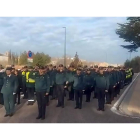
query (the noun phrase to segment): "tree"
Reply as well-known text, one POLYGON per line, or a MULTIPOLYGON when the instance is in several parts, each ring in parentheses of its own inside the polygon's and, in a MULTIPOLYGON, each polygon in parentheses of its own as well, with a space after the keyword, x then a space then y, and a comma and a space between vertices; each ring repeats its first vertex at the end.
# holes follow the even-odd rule
POLYGON ((11 53, 11 64, 14 65, 15 65, 15 54, 13 53, 11 53))
POLYGON ((11 62, 11 49, 8 53, 8 63, 10 66, 11 62))
POLYGON ((18 65, 18 56, 19 55, 15 54, 15 65, 18 65))
POLYGON ((27 65, 27 52, 25 50, 24 52, 20 54, 19 61, 19 65, 27 65))
POLYGON ((133 68, 134 72, 138 73, 139 71, 140 73, 140 57, 138 56, 134 58, 130 61, 131 60, 126 60, 126 62, 124 64, 125 67, 128 68, 133 68))
POLYGON ((131 45, 122 45, 120 46, 126 49, 131 53, 132 52, 136 52, 137 50, 140 46, 140 17, 128 17, 127 19, 127 23, 122 24, 118 24, 119 26, 120 27, 116 30, 116 34, 119 35, 120 38, 124 39, 124 41, 129 43, 131 45))
POLYGON ((82 62, 80 60, 78 54, 77 56, 77 51, 74 58, 74 59, 71 63, 70 65, 73 65, 75 69, 76 68, 79 66, 82 66, 82 62))
POLYGON ((35 55, 34 53, 33 60, 33 64, 34 66, 38 64, 41 66, 45 66, 46 64, 50 63, 51 59, 51 57, 50 56, 43 53, 38 53, 38 51, 35 55))

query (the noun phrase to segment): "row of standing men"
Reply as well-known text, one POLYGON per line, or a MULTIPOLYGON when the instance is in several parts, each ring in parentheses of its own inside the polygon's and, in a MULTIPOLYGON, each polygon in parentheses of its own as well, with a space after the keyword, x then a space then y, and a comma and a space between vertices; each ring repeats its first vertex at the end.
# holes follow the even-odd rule
POLYGON ((28 105, 33 105, 35 101, 34 92, 36 93, 36 97, 38 106, 38 114, 37 119, 45 119, 46 106, 50 105, 49 104, 49 97, 51 97, 51 100, 56 99, 58 100, 56 107, 60 107, 64 108, 64 98, 66 89, 69 93, 69 100, 76 101, 75 109, 82 109, 83 95, 84 93, 86 96, 86 102, 90 102, 91 98, 91 92, 94 91, 94 98, 98 98, 98 111, 104 111, 105 107, 104 106, 106 100, 106 104, 111 104, 115 97, 120 94, 120 89, 124 87, 126 80, 128 84, 132 81, 133 71, 128 69, 120 68, 116 68, 110 67, 106 68, 102 67, 98 68, 99 67, 83 68, 79 67, 75 70, 72 65, 67 69, 64 68, 62 64, 57 68, 50 65, 47 67, 34 67, 36 68, 30 67, 25 66, 21 71, 16 70, 13 68, 6 68, 6 72, 0 73, 1 93, 2 93, 0 97, 3 95, 5 109, 6 111, 6 116, 13 116, 14 112, 14 104, 17 98, 17 104, 20 104, 20 93, 21 88, 24 96, 23 98, 28 100, 28 105))

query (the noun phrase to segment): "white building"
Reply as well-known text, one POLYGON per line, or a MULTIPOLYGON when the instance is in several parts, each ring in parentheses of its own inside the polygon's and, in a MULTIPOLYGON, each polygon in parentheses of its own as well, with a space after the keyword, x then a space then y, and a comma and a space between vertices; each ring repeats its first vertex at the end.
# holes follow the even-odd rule
POLYGON ((0 62, 8 62, 8 57, 7 53, 5 54, 0 54, 0 62))

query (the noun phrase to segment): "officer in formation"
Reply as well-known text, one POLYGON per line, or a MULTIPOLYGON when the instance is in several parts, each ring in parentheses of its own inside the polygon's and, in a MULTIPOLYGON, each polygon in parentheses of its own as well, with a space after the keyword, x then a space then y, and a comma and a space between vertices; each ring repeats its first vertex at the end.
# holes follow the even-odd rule
POLYGON ((5 117, 10 116, 10 117, 13 116, 15 110, 14 109, 15 105, 15 101, 14 96, 16 94, 18 86, 18 80, 14 74, 12 74, 12 69, 11 67, 6 69, 6 74, 1 77, 2 79, 3 77, 3 85, 1 91, 1 92, 3 95, 4 102, 4 106, 6 111, 5 117))
POLYGON ((12 116, 14 112, 14 105, 16 101, 15 98, 17 99, 17 104, 21 103, 20 102, 20 92, 21 90, 24 96, 23 99, 28 99, 28 105, 33 105, 35 101, 35 95, 36 93, 38 108, 38 114, 37 119, 45 119, 45 112, 46 108, 49 104, 49 95, 51 98, 51 100, 57 100, 56 107, 64 108, 65 105, 64 100, 67 89, 68 93, 69 91, 67 100, 71 101, 75 101, 75 109, 82 109, 83 97, 85 94, 86 98, 86 102, 91 102, 91 93, 94 92, 93 98, 98 100, 98 111, 105 111, 105 104, 111 104, 115 97, 120 94, 120 89, 123 88, 126 83, 128 84, 132 81, 133 71, 132 69, 126 69, 118 67, 116 68, 110 66, 108 67, 99 67, 97 66, 88 68, 86 65, 83 69, 80 65, 76 70, 72 65, 67 70, 61 63, 58 67, 50 65, 45 67, 37 66, 34 68, 30 66, 29 67, 25 66, 23 68, 20 72, 11 67, 6 69, 6 73, 4 72, 0 72, 0 87, 2 88, 0 93, 2 93, 4 101, 4 105, 6 110, 6 116, 12 116), (15 96, 14 101, 13 100, 13 95, 15 96))

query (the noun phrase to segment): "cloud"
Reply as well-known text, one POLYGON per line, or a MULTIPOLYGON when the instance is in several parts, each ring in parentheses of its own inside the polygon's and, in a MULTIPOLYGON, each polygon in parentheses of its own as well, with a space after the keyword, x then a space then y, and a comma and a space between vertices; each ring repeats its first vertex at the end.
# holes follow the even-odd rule
POLYGON ((56 55, 60 57, 63 56, 64 48, 64 36, 65 32, 63 27, 67 27, 67 55, 74 56, 76 51, 82 59, 85 59, 91 61, 107 61, 110 63, 123 63, 126 59, 127 54, 125 53, 128 52, 119 46, 124 43, 123 40, 118 38, 115 32, 117 27, 117 23, 122 23, 126 22, 126 17, 86 17, 79 18, 81 17, 67 17, 69 18, 59 17, 55 18, 47 17, 41 18, 43 17, 35 18, 34 17, 28 18, 15 18, 9 17, 11 18, 0 18, 0 51, 3 52, 10 50, 20 52, 26 50, 26 51, 31 50, 34 52, 38 51, 47 53, 54 58, 56 55))

